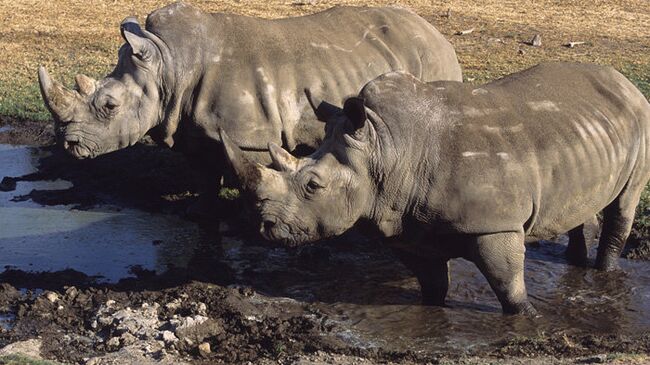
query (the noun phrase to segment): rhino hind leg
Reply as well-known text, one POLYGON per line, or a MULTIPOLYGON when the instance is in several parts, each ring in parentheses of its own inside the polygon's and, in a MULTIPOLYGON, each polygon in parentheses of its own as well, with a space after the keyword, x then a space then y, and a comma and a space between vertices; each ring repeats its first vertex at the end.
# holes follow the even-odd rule
POLYGON ((585 238, 584 229, 585 225, 583 224, 568 232, 569 242, 565 254, 567 259, 570 264, 575 266, 586 267, 588 262, 588 250, 587 243, 585 238))
POLYGON ((611 271, 619 269, 618 259, 630 233, 634 219, 636 207, 639 201, 642 188, 645 184, 640 184, 641 188, 630 189, 627 186, 616 199, 603 210, 603 216, 602 229, 598 247, 595 268, 604 271, 611 271))
POLYGON ((522 314, 534 316, 537 312, 528 300, 524 279, 524 267, 525 249, 523 232, 501 232, 499 233, 481 235, 476 238, 470 258, 476 265, 486 278, 501 304, 503 312, 507 314, 522 314))

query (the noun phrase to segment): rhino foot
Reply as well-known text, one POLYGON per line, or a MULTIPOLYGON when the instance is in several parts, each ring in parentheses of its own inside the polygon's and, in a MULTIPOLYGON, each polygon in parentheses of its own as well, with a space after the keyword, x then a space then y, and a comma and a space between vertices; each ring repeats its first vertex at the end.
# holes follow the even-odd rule
POLYGON ((503 305, 503 310, 504 314, 519 315, 524 315, 530 317, 537 317, 537 311, 530 302, 526 301, 524 302, 508 305, 503 305))

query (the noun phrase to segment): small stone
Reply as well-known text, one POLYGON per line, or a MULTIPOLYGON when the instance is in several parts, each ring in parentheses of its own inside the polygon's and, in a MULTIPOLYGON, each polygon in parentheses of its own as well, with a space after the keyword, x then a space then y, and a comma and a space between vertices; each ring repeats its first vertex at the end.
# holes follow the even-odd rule
POLYGON ((162 339, 166 345, 172 344, 177 342, 179 340, 173 332, 166 330, 162 332, 162 339))
POLYGON ((108 307, 110 307, 117 303, 116 302, 115 300, 110 299, 106 301, 105 305, 108 307))
POLYGON ((210 354, 211 352, 211 348, 209 343, 207 342, 202 342, 198 347, 198 348, 200 355, 204 356, 204 357, 210 354))
POLYGON ((72 286, 71 286, 67 288, 66 289, 65 294, 68 299, 73 299, 78 295, 78 291, 76 287, 72 286))
POLYGON ((535 47, 539 47, 542 45, 541 36, 540 34, 535 34, 529 43, 530 45, 535 47))
POLYGON ((61 305, 60 304, 57 308, 57 310, 61 311, 62 310, 65 308, 61 305))
POLYGON ((0 183, 0 191, 6 192, 15 190, 16 188, 16 181, 13 177, 5 176, 0 183))
POLYGON ((55 303, 59 298, 58 294, 53 292, 48 292, 46 295, 46 299, 48 299, 51 303, 55 303))
POLYGON ((109 348, 115 348, 119 347, 120 341, 121 340, 117 337, 113 337, 109 339, 106 344, 109 348))

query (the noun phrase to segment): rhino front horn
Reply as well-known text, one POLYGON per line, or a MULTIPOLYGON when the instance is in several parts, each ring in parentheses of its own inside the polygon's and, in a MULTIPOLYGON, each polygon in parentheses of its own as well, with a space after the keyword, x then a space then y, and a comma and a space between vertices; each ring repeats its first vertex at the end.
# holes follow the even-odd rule
POLYGON ((254 190, 257 186, 261 178, 261 173, 260 168, 263 167, 254 163, 247 158, 239 147, 231 140, 223 129, 219 128, 219 134, 222 144, 224 152, 227 158, 242 186, 246 190, 254 190))
POLYGON ((41 66, 38 71, 38 75, 40 88, 43 99, 47 107, 50 111, 56 120, 65 121, 70 120, 74 104, 77 98, 74 92, 66 88, 59 82, 51 79, 45 68, 41 66))

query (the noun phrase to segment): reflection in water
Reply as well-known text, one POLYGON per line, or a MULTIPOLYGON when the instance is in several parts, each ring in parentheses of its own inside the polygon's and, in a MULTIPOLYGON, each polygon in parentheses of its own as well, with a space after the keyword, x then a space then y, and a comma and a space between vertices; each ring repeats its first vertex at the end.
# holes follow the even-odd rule
MULTIPOLYGON (((273 247, 234 236, 221 239, 221 250, 216 249, 219 238, 207 237, 193 224, 173 216, 107 206, 87 211, 71 210, 68 206, 42 207, 28 201, 14 202, 11 197, 28 193, 32 189, 68 189, 71 183, 64 181, 19 182, 16 191, 0 194, 0 264, 35 271, 70 268, 113 281, 126 276, 130 265, 161 271, 169 266, 204 265, 211 273, 228 266, 235 275, 235 284, 248 285, 263 293, 312 303, 311 307, 327 315, 325 326, 333 325, 337 335, 352 344, 364 347, 380 346, 389 349, 424 351, 449 350, 470 351, 513 335, 534 336, 542 332, 601 333, 635 334, 650 330, 650 264, 621 259, 622 273, 605 273, 568 266, 563 257, 564 244, 544 242, 527 249, 526 280, 529 296, 543 317, 534 319, 502 315, 499 303, 484 278, 472 263, 462 260, 451 261, 451 283, 447 308, 421 307, 418 281, 397 260, 387 248, 352 233, 332 242, 292 250, 273 247), (220 255, 220 268, 205 256, 220 255)), ((34 171, 41 153, 37 148, 0 146, 0 176, 20 176, 34 171)))

